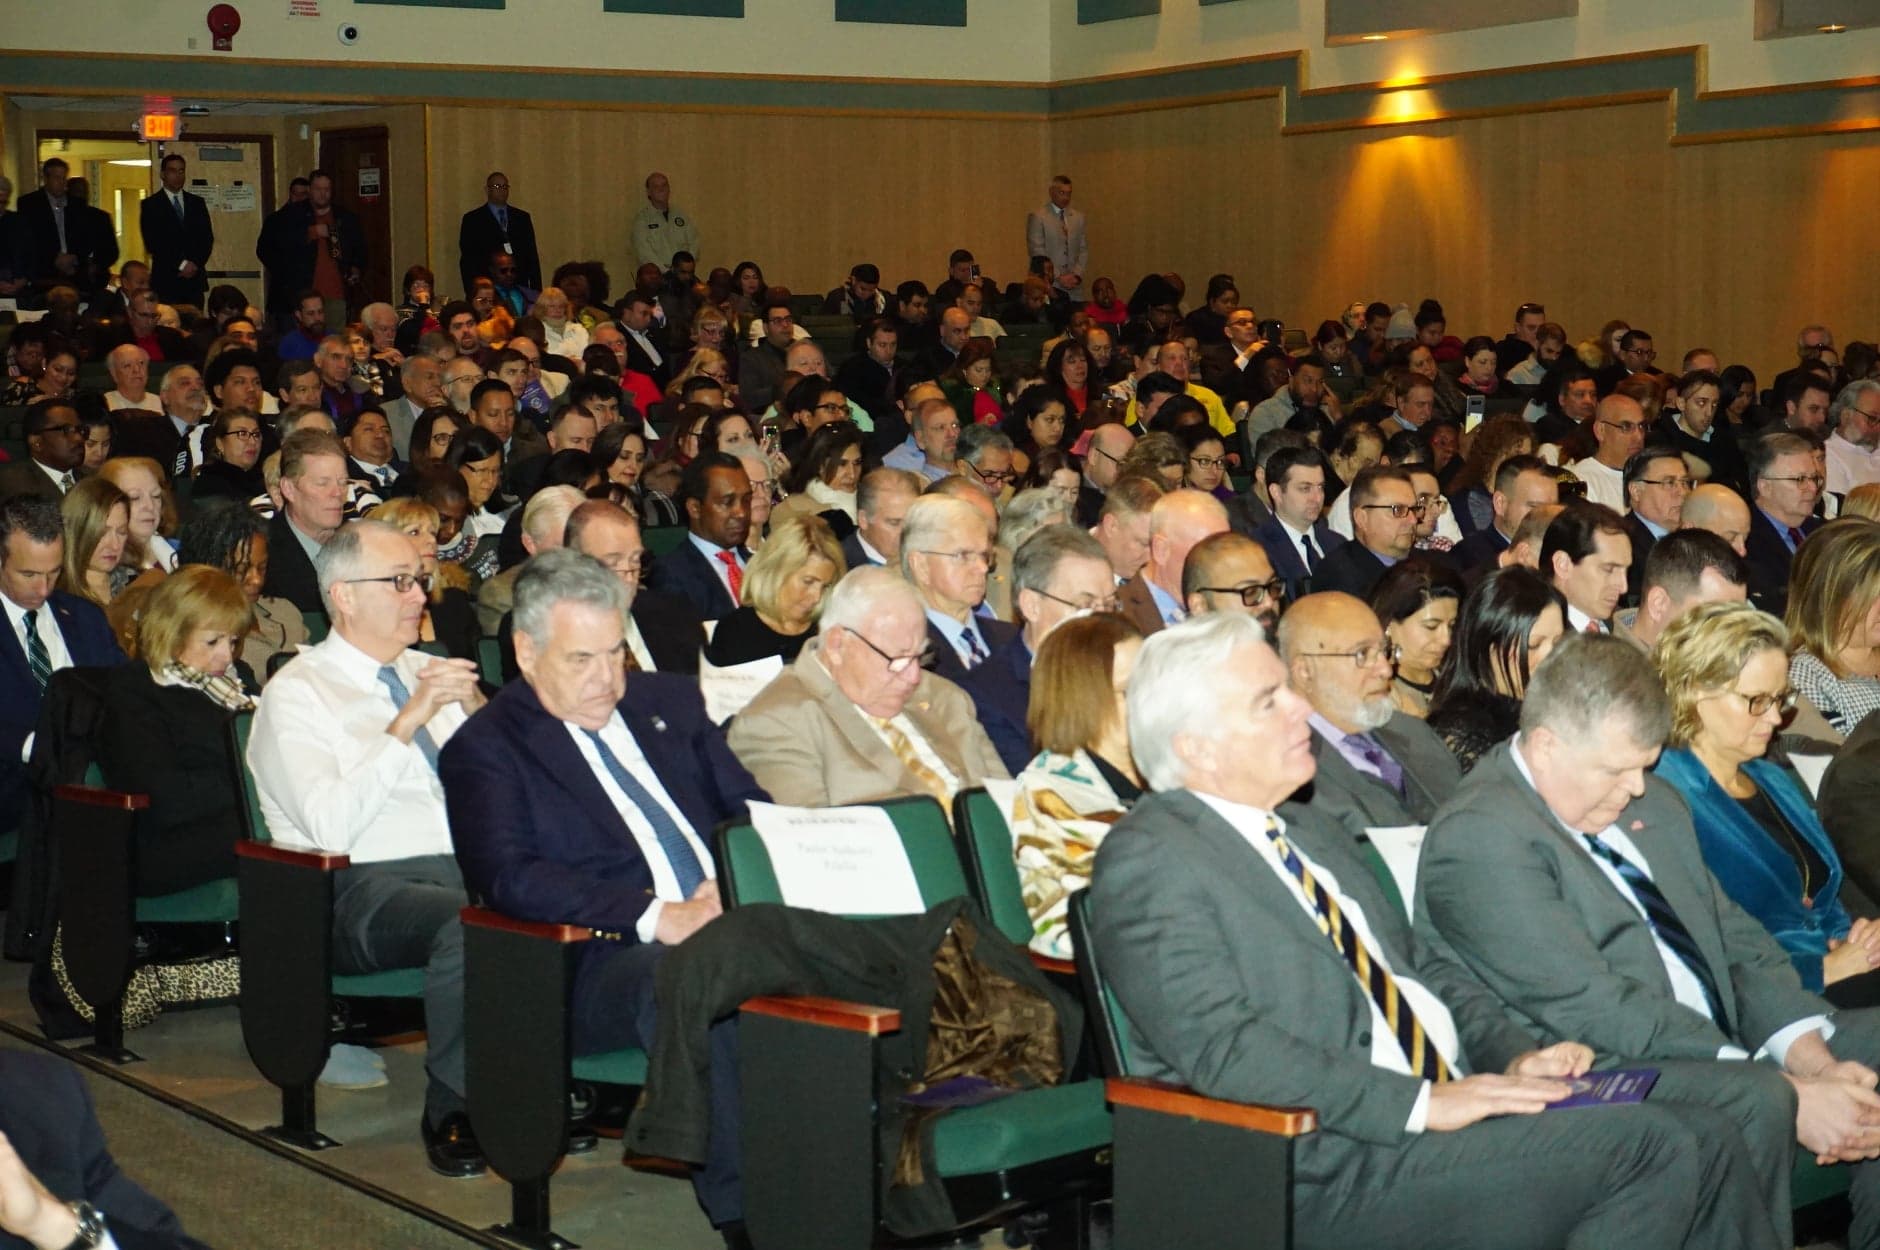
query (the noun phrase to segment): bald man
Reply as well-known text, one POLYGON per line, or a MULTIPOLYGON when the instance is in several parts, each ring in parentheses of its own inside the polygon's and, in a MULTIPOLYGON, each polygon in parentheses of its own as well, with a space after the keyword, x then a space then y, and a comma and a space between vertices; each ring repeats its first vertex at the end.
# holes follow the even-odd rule
POLYGON ((944 376, 948 370, 954 367, 961 351, 969 340, 972 318, 964 309, 955 306, 947 308, 941 315, 937 327, 937 342, 919 357, 933 372, 934 377, 944 376))
POLYGON ((1237 612, 1255 616, 1270 638, 1277 627, 1285 598, 1285 583, 1276 573, 1263 545, 1244 535, 1232 531, 1210 535, 1195 545, 1184 562, 1182 579, 1183 603, 1190 617, 1216 612, 1237 612))
POLYGON ((1623 515, 1628 508, 1624 483, 1624 467, 1643 447, 1649 423, 1640 405, 1628 396, 1614 393, 1599 401, 1592 424, 1596 447, 1593 455, 1572 464, 1570 470, 1586 484, 1588 499, 1623 515))
POLYGON ((1097 525, 1106 494, 1115 483, 1119 466, 1136 441, 1135 435, 1120 423, 1100 426, 1091 434, 1084 458, 1083 476, 1076 508, 1076 522, 1088 529, 1097 525))
POLYGON ((1723 539, 1739 556, 1746 555, 1746 540, 1751 527, 1751 517, 1748 505, 1736 492, 1720 484, 1709 483, 1696 487, 1685 499, 1680 516, 1679 529, 1704 529, 1723 539))
POLYGON ((1151 508, 1149 518, 1149 555, 1144 567, 1119 590, 1120 608, 1146 636, 1186 619, 1182 582, 1182 570, 1190 552, 1204 538, 1230 530, 1225 506, 1211 494, 1184 488, 1164 495, 1151 508))

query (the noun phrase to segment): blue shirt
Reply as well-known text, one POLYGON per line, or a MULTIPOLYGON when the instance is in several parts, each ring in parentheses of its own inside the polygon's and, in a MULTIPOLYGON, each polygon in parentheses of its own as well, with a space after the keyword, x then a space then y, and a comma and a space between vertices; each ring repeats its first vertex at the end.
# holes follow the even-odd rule
POLYGON ((1148 588, 1165 625, 1174 625, 1186 619, 1186 612, 1180 603, 1171 595, 1151 580, 1145 576, 1144 583, 1148 588))
POLYGON ((1772 516, 1766 510, 1758 509, 1770 523, 1787 550, 1792 554, 1797 550, 1797 544, 1790 540, 1790 529, 1801 532, 1802 526, 1792 527, 1772 516))
POLYGON ((933 482, 951 476, 952 469, 938 469, 928 461, 924 452, 918 447, 910 435, 909 439, 883 457, 884 466, 915 472, 933 482))
POLYGON ((959 656, 964 665, 974 667, 990 654, 989 646, 971 616, 967 622, 960 622, 947 614, 928 607, 925 614, 959 656), (976 657, 966 639, 968 632, 978 641, 979 652, 976 657))

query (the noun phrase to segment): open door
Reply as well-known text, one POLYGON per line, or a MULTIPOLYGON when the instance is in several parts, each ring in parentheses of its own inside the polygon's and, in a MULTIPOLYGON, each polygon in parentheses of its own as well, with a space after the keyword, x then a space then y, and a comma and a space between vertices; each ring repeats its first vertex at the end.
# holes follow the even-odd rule
POLYGON ((322 131, 319 142, 319 167, 332 175, 335 184, 334 201, 340 207, 359 216, 368 254, 361 289, 347 293, 350 314, 355 318, 366 303, 393 300, 391 241, 391 174, 388 130, 384 127, 322 131))

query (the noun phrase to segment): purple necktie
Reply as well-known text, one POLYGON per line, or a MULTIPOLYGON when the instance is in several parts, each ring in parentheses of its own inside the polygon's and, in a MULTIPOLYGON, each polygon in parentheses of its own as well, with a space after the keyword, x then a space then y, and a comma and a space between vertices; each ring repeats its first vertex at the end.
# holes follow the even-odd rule
POLYGON ((1384 783, 1401 796, 1403 792, 1404 773, 1401 765, 1379 744, 1368 734, 1351 735, 1348 741, 1354 744, 1361 757, 1374 768, 1384 783))
POLYGON ((1794 527, 1789 527, 1787 531, 1788 540, 1792 549, 1798 549, 1804 539, 1802 531, 1794 527))

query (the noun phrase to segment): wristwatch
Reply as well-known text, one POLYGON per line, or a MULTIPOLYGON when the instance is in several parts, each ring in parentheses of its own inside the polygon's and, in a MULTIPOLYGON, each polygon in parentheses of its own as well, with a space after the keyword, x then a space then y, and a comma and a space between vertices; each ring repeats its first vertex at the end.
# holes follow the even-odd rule
POLYGON ((93 1250, 102 1244, 106 1234, 105 1220, 101 1213, 89 1202, 81 1200, 68 1204, 79 1225, 76 1234, 65 1250, 93 1250))

